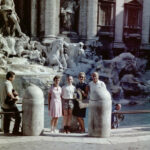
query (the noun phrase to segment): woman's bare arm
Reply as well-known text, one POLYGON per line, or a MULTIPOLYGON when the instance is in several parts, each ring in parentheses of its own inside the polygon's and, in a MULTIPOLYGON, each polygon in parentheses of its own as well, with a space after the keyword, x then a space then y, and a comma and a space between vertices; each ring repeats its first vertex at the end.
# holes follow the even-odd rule
POLYGON ((50 110, 50 104, 51 98, 51 94, 49 92, 48 97, 48 110, 50 110))

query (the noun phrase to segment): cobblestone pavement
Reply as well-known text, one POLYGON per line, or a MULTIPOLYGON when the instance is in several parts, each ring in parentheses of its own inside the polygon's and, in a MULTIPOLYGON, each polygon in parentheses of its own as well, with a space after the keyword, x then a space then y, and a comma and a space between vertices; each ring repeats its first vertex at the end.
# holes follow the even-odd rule
POLYGON ((112 150, 150 150, 150 127, 135 127, 133 128, 125 128, 112 130, 111 135, 111 137, 107 138, 98 138, 88 137, 87 134, 61 134, 63 133, 56 134, 50 134, 46 128, 43 136, 4 136, 1 132, 0 135, 0 150, 82 150, 112 150))
POLYGON ((150 146, 149 142, 142 142, 126 144, 115 144, 110 145, 106 144, 99 144, 77 143, 58 142, 47 141, 37 141, 33 142, 19 142, 15 143, 5 144, 0 145, 0 150, 150 150, 150 146))

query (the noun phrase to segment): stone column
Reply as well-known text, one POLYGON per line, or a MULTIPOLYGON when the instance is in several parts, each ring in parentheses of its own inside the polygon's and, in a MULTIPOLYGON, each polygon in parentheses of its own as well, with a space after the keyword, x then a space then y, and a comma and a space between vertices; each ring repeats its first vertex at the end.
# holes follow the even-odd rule
POLYGON ((58 32, 59 27, 58 29, 59 23, 59 11, 58 11, 60 7, 60 0, 45 0, 45 33, 43 41, 44 40, 43 42, 46 43, 50 40, 56 38, 57 35, 59 31, 58 32))
POLYGON ((30 19, 31 23, 31 37, 32 39, 36 39, 37 35, 37 14, 38 16, 37 11, 37 4, 38 6, 37 0, 31 0, 31 21, 30 19))
POLYGON ((98 0, 87 0, 87 6, 88 4, 87 9, 87 37, 88 39, 92 39, 96 36, 97 32, 97 19, 98 5, 98 0))
POLYGON ((150 32, 149 33, 150 29, 150 10, 149 12, 150 4, 150 0, 144 0, 143 3, 143 15, 142 20, 143 18, 142 23, 142 44, 145 44, 143 45, 148 44, 149 44, 149 38, 150 34, 149 36, 150 32))
POLYGON ((39 35, 41 39, 44 37, 45 33, 45 0, 40 0, 40 4, 39 5, 40 9, 39 20, 39 26, 40 28, 39 35))
POLYGON ((124 15, 124 1, 122 0, 116 0, 116 12, 115 16, 116 14, 115 18, 116 16, 115 21, 115 39, 114 48, 124 48, 123 39, 123 29, 124 15))
POLYGON ((87 0, 80 0, 80 4, 79 15, 79 34, 81 38, 82 39, 86 39, 87 35, 87 0))

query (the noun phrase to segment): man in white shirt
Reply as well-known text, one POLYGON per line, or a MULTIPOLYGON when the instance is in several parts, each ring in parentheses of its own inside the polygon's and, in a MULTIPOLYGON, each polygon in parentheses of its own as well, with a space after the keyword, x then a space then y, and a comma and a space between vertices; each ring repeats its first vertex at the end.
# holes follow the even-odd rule
POLYGON ((96 98, 100 96, 97 96, 97 93, 101 92, 101 95, 103 95, 106 90, 107 92, 107 90, 106 86, 104 82, 99 80, 99 74, 97 72, 93 72, 95 73, 92 73, 92 78, 94 80, 89 83, 89 90, 90 94, 89 92, 90 100, 95 100, 93 101, 99 100, 96 98), (99 92, 95 92, 98 91, 99 91, 99 92))
POLYGON ((13 134, 17 135, 18 133, 19 135, 19 128, 21 120, 20 114, 17 112, 19 111, 16 105, 17 104, 15 104, 18 99, 17 95, 18 95, 14 90, 13 88, 12 81, 14 81, 15 77, 15 73, 10 71, 6 75, 6 80, 1 86, 0 98, 1 100, 1 107, 4 112, 14 112, 15 114, 11 115, 13 114, 5 114, 4 117, 4 134, 9 134, 9 130, 11 118, 14 117, 15 119, 15 124, 13 130, 13 134))

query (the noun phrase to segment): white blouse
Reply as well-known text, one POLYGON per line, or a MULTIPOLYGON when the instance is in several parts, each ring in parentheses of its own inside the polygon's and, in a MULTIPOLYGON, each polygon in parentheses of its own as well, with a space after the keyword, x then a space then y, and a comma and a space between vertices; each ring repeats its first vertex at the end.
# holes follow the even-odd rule
POLYGON ((75 86, 71 85, 68 85, 68 84, 62 87, 62 98, 65 99, 73 99, 73 95, 75 91, 75 86))

